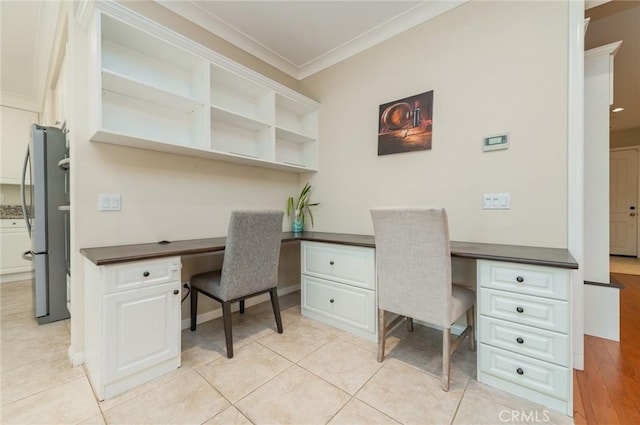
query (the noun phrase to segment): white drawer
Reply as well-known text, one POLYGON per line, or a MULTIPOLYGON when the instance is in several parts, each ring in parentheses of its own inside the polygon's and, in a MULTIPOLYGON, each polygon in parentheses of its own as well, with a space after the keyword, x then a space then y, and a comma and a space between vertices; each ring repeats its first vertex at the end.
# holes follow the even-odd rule
POLYGON ((375 291, 364 289, 302 275, 302 309, 316 313, 354 328, 374 333, 376 328, 375 291))
POLYGON ((569 327, 569 308, 567 302, 551 299, 518 294, 510 292, 480 288, 479 295, 479 314, 506 320, 563 333, 568 333, 569 327))
POLYGON ((548 361, 563 366, 569 366, 569 339, 568 335, 491 318, 484 316, 480 316, 479 330, 480 342, 509 350, 519 354, 531 356, 541 360, 548 361))
POLYGON ((564 269, 512 263, 485 261, 478 261, 478 279, 480 286, 493 289, 498 289, 525 294, 564 300, 568 300, 569 294, 569 271, 564 269))
POLYGON ((371 248, 312 242, 302 242, 301 247, 302 274, 337 281, 364 288, 375 289, 375 251, 371 248))
POLYGON ((180 281, 180 272, 181 266, 180 257, 169 257, 160 259, 114 264, 116 265, 103 266, 104 268, 106 286, 104 289, 104 294, 161 284, 176 281, 180 281))
POLYGON ((480 344, 480 373, 489 374, 529 389, 563 400, 568 400, 570 380, 570 370, 567 368, 520 355, 483 344, 480 344))

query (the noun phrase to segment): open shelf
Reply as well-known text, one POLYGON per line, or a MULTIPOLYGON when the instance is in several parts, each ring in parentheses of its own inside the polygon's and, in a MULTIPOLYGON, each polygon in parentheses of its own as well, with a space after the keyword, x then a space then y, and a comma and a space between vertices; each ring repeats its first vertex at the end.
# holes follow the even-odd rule
POLYGON ((208 80, 209 67, 206 61, 194 55, 106 15, 102 15, 101 25, 102 35, 101 52, 102 68, 144 83, 187 97, 205 99, 208 80))
POLYGON ((274 94, 271 90, 234 73, 217 66, 211 65, 210 76, 211 104, 215 107, 237 113, 259 121, 272 122, 274 114, 274 94))
POLYGON ((276 127, 276 138, 287 141, 293 143, 308 143, 313 142, 317 139, 311 137, 293 132, 289 130, 278 127, 276 127))
POLYGON ((221 123, 251 131, 258 131, 266 129, 271 126, 267 123, 250 118, 243 115, 235 113, 213 106, 211 108, 211 121, 221 123))
POLYGON ((311 108, 282 95, 276 94, 276 109, 275 122, 277 127, 290 133, 300 135, 314 140, 317 136, 317 109, 311 108))
POLYGON ((202 106, 194 111, 182 111, 104 89, 102 99, 102 129, 132 136, 139 139, 145 139, 174 144, 202 147, 206 146, 204 113, 206 109, 202 106))
POLYGON ((159 105, 185 112, 193 111, 203 106, 202 102, 197 99, 183 96, 169 92, 161 88, 151 86, 110 70, 102 68, 102 85, 103 89, 159 105))
POLYGON ((150 21, 136 21, 142 18, 126 14, 106 15, 98 8, 88 34, 94 34, 95 55, 90 55, 92 70, 89 83, 92 93, 90 129, 93 141, 204 158, 299 173, 317 170, 317 103, 200 45, 150 21))

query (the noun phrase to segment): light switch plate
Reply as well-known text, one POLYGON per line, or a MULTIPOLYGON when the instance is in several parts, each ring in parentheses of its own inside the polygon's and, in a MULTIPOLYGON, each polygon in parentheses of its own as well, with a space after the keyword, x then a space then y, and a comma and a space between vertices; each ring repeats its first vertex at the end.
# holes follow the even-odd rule
POLYGON ((99 194, 98 207, 99 211, 121 211, 121 196, 118 194, 99 194))
POLYGON ((483 194, 483 199, 482 201, 483 209, 510 209, 510 192, 504 193, 487 193, 483 194))

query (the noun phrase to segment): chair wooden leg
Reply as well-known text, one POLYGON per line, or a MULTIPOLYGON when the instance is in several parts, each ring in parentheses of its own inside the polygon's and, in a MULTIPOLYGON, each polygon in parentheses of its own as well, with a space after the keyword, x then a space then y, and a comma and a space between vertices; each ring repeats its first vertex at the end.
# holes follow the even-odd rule
POLYGON ((245 300, 240 300, 239 303, 239 310, 240 314, 243 314, 245 310, 245 300))
POLYGON ((412 332, 414 331, 413 320, 411 317, 406 317, 407 323, 407 330, 408 332, 412 332))
POLYGON ((471 351, 475 351, 475 309, 473 304, 466 312, 467 327, 468 326, 472 327, 471 328, 468 338, 469 350, 471 351))
POLYGON ((224 328, 226 344, 227 352, 227 357, 232 359, 233 355, 232 328, 231 307, 229 302, 223 302, 222 304, 224 328))
POLYGON ((195 331, 196 330, 197 314, 197 307, 198 291, 192 287, 190 296, 191 318, 191 331, 195 331))
POLYGON ((384 359, 385 348, 386 332, 386 311, 382 309, 378 309, 378 348, 377 361, 381 363, 384 359))
POLYGON ((450 349, 451 341, 451 332, 450 328, 443 329, 443 349, 442 384, 442 388, 445 392, 449 390, 450 373, 450 359, 451 353, 450 349))
POLYGON ((283 334, 283 329, 280 311, 278 295, 277 294, 277 288, 273 287, 270 291, 270 296, 273 310, 276 322, 277 328, 278 333, 283 334))

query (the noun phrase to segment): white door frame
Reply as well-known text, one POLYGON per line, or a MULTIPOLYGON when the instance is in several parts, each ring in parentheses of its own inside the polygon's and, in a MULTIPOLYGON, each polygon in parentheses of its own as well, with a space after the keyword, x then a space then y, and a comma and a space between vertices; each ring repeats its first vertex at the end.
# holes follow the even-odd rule
MULTIPOLYGON (((640 204, 640 145, 632 145, 630 146, 620 147, 614 148, 610 148, 610 152, 616 151, 631 150, 635 150, 638 158, 638 164, 639 166, 637 175, 638 187, 637 200, 637 204, 640 204)), ((636 258, 640 258, 640 218, 638 220, 638 224, 636 227, 637 238, 636 241, 636 258)), ((640 217, 640 205, 636 205, 636 211, 639 216, 640 217)))
POLYGON ((572 315, 572 346, 573 368, 580 370, 584 370, 584 211, 584 34, 586 30, 584 15, 585 5, 584 0, 568 1, 568 75, 567 158, 568 186, 567 247, 578 263, 579 268, 571 272, 572 301, 571 305, 572 315))

